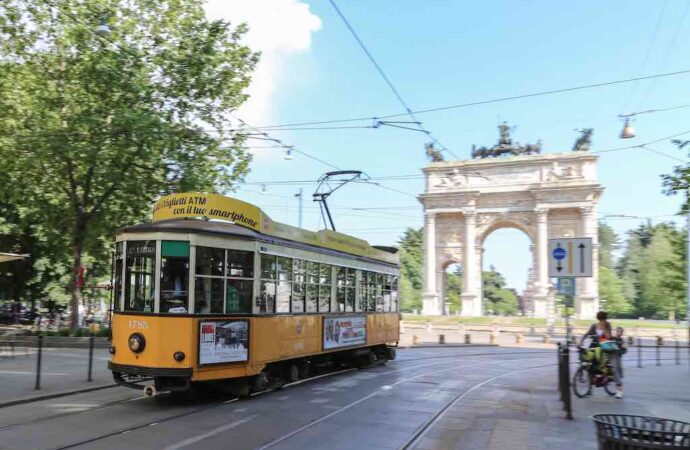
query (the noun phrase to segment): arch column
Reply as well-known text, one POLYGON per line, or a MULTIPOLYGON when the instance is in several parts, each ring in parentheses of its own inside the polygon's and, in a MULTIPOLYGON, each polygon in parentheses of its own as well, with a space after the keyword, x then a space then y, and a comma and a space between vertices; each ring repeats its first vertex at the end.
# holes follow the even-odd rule
POLYGON ((439 307, 440 302, 438 293, 436 263, 436 242, 435 213, 428 211, 425 216, 424 249, 424 291, 422 297, 423 302, 422 309, 422 314, 427 315, 439 315, 441 311, 439 307))
POLYGON ((476 212, 473 208, 464 211, 464 222, 465 228, 464 232, 463 265, 464 271, 463 276, 462 313, 463 316, 481 316, 482 312, 481 307, 481 299, 479 295, 477 283, 478 278, 477 267, 477 254, 475 245, 476 239, 476 212))
POLYGON ((584 278, 578 283, 575 301, 575 314, 578 318, 587 319, 593 319, 600 308, 598 294, 598 271, 599 267, 598 260, 598 227, 596 211, 595 205, 580 208, 582 218, 581 227, 582 235, 592 239, 592 277, 584 278))
POLYGON ((535 257, 535 270, 536 274, 535 287, 535 293, 533 299, 533 313, 534 317, 546 317, 548 310, 548 290, 549 286, 548 269, 548 210, 540 208, 536 210, 536 242, 534 255, 535 257))

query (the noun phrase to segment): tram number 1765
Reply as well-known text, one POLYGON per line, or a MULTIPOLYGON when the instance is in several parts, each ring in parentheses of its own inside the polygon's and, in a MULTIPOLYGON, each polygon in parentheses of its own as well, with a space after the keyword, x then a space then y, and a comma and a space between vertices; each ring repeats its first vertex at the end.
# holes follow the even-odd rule
POLYGON ((130 320, 128 323, 129 328, 132 329, 138 329, 143 330, 148 329, 148 321, 130 320))

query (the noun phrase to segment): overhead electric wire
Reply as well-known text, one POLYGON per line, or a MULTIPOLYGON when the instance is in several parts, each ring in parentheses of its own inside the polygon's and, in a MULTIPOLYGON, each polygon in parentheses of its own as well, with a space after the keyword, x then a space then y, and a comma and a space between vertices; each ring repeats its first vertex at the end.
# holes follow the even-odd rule
POLYGON ((338 167, 326 161, 294 147, 295 146, 289 146, 285 144, 279 139, 271 138, 267 133, 260 130, 250 125, 245 121, 237 117, 235 117, 238 121, 246 127, 258 133, 266 138, 266 140, 272 141, 282 146, 287 150, 293 151, 313 160, 321 163, 337 170, 342 170, 338 167))
MULTIPOLYGON (((670 55, 675 46, 678 36, 690 8, 690 0, 686 0, 685 6, 679 20, 671 40, 668 45, 665 52, 658 70, 660 71, 665 69, 670 55)), ((657 79, 652 80, 647 89, 645 94, 640 102, 640 105, 643 105, 646 100, 648 99, 656 85, 657 79)))
POLYGON ((370 61, 374 66, 389 88, 391 90, 405 110, 407 115, 417 124, 421 132, 425 133, 431 140, 439 146, 441 151, 446 151, 454 157, 459 159, 460 158, 445 146, 428 130, 421 123, 415 116, 413 112, 407 103, 373 56, 357 33, 344 15, 338 7, 334 0, 328 0, 333 7, 370 61))
MULTIPOLYGON (((669 0, 664 0, 659 16, 657 20, 646 52, 641 64, 640 68, 638 72, 638 76, 641 76, 646 68, 647 64, 656 40, 666 9, 669 0)), ((627 98, 625 105, 623 109, 625 112, 628 108, 637 90, 638 82, 634 82, 630 94, 627 98)))
MULTIPOLYGON (((530 93, 518 95, 481 100, 465 103, 437 107, 413 111, 413 114, 422 114, 453 109, 457 109, 489 104, 523 99, 595 88, 628 83, 638 81, 655 79, 690 74, 690 68, 678 71, 637 77, 565 88, 530 93)), ((258 126, 257 129, 277 129, 285 127, 291 127, 311 125, 321 125, 337 123, 341 123, 393 118, 399 117, 407 115, 407 113, 402 114, 393 114, 329 120, 297 122, 279 125, 258 126)))
POLYGON ((641 145, 640 148, 656 154, 682 163, 686 163, 687 161, 669 154, 656 150, 652 148, 648 147, 648 145, 641 145))

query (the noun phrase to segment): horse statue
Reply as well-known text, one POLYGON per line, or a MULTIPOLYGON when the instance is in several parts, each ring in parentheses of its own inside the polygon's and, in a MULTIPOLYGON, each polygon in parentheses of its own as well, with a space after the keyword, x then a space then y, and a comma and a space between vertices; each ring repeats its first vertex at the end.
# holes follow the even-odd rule
POLYGON ((433 162, 439 162, 444 161, 444 159, 441 153, 441 151, 435 149, 433 143, 427 143, 425 146, 426 154, 430 161, 433 162))
POLYGON ((577 138, 573 147, 573 151, 589 151, 591 146, 591 139, 593 132, 593 128, 585 128, 580 130, 575 130, 582 134, 577 138))

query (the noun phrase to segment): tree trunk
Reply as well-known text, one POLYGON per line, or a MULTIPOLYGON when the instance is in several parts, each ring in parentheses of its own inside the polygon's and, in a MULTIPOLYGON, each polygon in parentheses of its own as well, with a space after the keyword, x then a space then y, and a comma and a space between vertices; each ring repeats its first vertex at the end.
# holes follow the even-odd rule
POLYGON ((81 303, 81 288, 77 285, 77 281, 82 263, 82 256, 85 238, 85 224, 81 221, 77 221, 73 238, 72 250, 73 256, 71 278, 69 288, 71 296, 70 303, 71 312, 70 317, 70 330, 73 335, 79 327, 79 307, 81 303))

